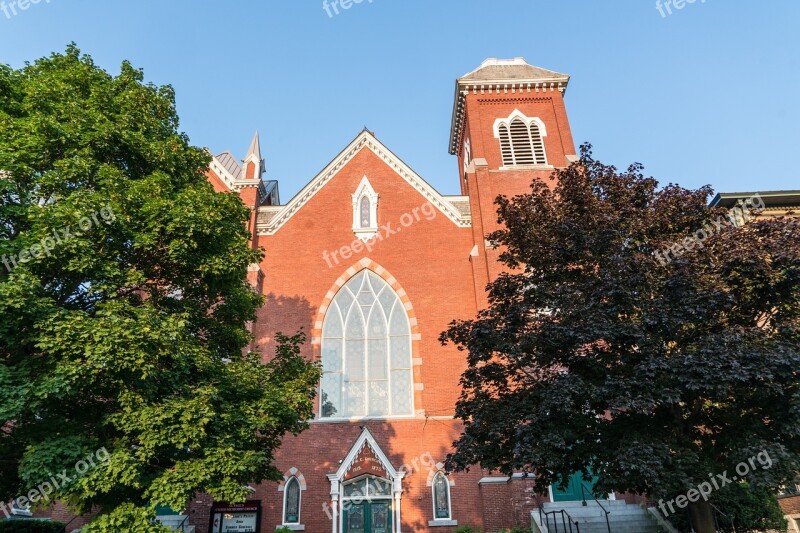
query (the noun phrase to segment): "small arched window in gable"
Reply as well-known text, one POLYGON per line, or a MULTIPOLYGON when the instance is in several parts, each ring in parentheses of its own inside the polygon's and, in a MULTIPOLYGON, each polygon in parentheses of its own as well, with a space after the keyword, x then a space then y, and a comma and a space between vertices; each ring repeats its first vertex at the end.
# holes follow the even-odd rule
POLYGON ((360 213, 361 223, 360 227, 363 229, 372 227, 372 225, 370 209, 371 207, 369 198, 366 194, 361 197, 360 213))
POLYGON ((353 231, 358 238, 365 242, 375 236, 378 232, 378 222, 377 218, 378 212, 378 195, 372 187, 367 177, 364 177, 356 191, 352 196, 353 205, 353 231))
POLYGON ((517 110, 505 119, 498 119, 495 123, 495 137, 499 139, 503 166, 536 165, 548 165, 543 138, 546 136, 546 130, 542 121, 536 117, 529 118, 517 110))

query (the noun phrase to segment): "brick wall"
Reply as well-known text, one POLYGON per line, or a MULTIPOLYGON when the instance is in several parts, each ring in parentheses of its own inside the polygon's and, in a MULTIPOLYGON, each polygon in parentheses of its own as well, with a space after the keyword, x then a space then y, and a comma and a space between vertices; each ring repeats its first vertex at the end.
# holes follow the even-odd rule
POLYGON ((789 496, 787 497, 779 498, 779 503, 782 509, 786 515, 800 515, 800 496, 789 496))

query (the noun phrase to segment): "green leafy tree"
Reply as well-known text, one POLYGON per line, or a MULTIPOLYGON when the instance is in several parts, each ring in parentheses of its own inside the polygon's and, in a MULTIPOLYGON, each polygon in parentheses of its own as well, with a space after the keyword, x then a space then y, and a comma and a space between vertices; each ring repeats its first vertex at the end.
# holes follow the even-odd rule
MULTIPOLYGON (((476 319, 452 323, 441 339, 468 351, 468 368, 462 377, 463 392, 455 411, 466 427, 447 463, 455 471, 479 464, 492 470, 529 472, 543 494, 551 483, 565 484, 574 472, 597 476, 596 494, 625 490, 670 500, 727 471, 764 451, 772 461, 767 469, 758 462, 747 478, 755 486, 776 487, 793 475, 800 448, 800 330, 800 220, 756 218, 740 228, 723 222, 726 212, 707 208, 708 188, 688 190, 672 185, 662 188, 633 164, 625 173, 594 160, 587 145, 579 162, 555 173, 553 187, 535 180, 531 193, 510 199, 499 197, 499 219, 504 228, 488 237, 502 249, 501 261, 509 270, 489 285, 489 305, 476 319)), ((696 532, 713 532, 711 509, 702 498, 689 506, 696 532)))
MULTIPOLYGON (((777 498, 775 491, 765 487, 754 487, 745 482, 731 484, 712 494, 710 500, 717 509, 723 510, 724 514, 717 513, 717 521, 719 533, 737 533, 775 531, 786 531, 787 523, 777 498)), ((681 531, 688 532, 692 530, 687 515, 682 512, 671 517, 669 521, 681 531)))
POLYGON ((259 354, 245 353, 252 339, 247 326, 263 301, 247 282, 247 267, 261 260, 261 252, 252 248, 246 228, 249 212, 235 194, 215 194, 204 175, 211 157, 179 133, 173 88, 143 83, 143 74, 126 62, 117 77, 106 73, 73 46, 18 70, 0 67, 0 257, 0 412, 0 502, 33 493, 35 505, 58 498, 80 512, 98 508, 102 515, 85 531, 158 530, 150 521, 158 504, 182 510, 195 492, 204 491, 221 500, 240 501, 248 495, 247 483, 280 479, 272 458, 284 434, 301 432, 310 416, 319 369, 299 356, 304 336, 279 337, 277 355, 264 365, 259 354))

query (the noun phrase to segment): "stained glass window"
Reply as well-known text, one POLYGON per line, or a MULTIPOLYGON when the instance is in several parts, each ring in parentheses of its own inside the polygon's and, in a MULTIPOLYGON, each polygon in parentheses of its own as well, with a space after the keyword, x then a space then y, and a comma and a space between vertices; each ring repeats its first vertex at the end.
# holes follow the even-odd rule
POLYGON ((371 218, 371 205, 369 197, 365 195, 361 198, 360 205, 360 210, 361 228, 367 228, 374 227, 371 218))
POLYGON ((344 285, 331 302, 323 323, 322 355, 323 373, 321 389, 321 418, 353 418, 369 416, 407 416, 413 414, 413 387, 410 326, 405 307, 395 292, 380 276, 369 270, 363 270, 344 285))
POLYGON ((446 476, 441 472, 436 475, 434 479, 433 486, 434 514, 435 519, 450 519, 451 516, 450 505, 449 482, 446 476))
POLYGON ((285 487, 285 503, 284 524, 299 524, 300 520, 300 484, 296 478, 292 477, 287 483, 285 487))

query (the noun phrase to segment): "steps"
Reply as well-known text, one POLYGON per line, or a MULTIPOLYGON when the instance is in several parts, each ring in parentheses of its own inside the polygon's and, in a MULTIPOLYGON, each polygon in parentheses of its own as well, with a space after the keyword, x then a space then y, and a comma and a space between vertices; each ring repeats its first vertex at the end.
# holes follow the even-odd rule
MULTIPOLYGON (((608 518, 612 533, 659 533, 663 531, 656 521, 652 518, 647 510, 637 505, 629 504, 620 500, 601 500, 600 502, 605 509, 609 511, 608 518)), ((544 504, 544 512, 565 510, 580 527, 580 533, 608 533, 608 527, 606 523, 605 513, 597 502, 591 500, 586 502, 586 506, 581 502, 550 502, 544 504)), ((570 533, 569 525, 562 522, 560 514, 550 515, 549 520, 545 524, 548 533, 570 533)), ((538 510, 534 516, 538 523, 538 510)), ((577 529, 573 525, 572 532, 577 533, 577 529)))
POLYGON ((165 526, 175 531, 183 533, 195 533, 195 526, 189 525, 185 515, 163 515, 156 517, 156 520, 165 526))

